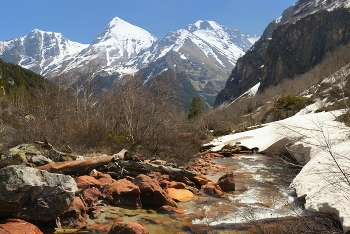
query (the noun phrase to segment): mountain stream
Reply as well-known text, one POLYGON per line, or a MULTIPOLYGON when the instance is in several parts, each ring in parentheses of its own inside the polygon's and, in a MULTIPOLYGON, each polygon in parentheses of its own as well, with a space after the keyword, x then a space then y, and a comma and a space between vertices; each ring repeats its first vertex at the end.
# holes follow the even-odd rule
MULTIPOLYGON (((248 233, 243 231, 236 231, 235 224, 268 218, 278 218, 288 216, 294 216, 303 215, 303 209, 298 204, 294 191, 288 187, 292 180, 298 172, 298 169, 292 167, 275 158, 270 157, 258 154, 213 159, 215 163, 225 167, 227 171, 233 171, 236 184, 236 191, 227 193, 222 197, 203 194, 204 195, 196 195, 193 200, 183 203, 178 203, 179 208, 185 213, 179 213, 167 211, 160 212, 151 208, 133 209, 109 206, 107 212, 100 215, 99 219, 91 220, 88 228, 90 233, 101 233, 101 226, 110 226, 114 220, 120 220, 140 223, 146 227, 150 233, 160 234, 173 233, 248 233), (94 227, 100 227, 100 231, 93 231, 94 227)), ((226 171, 220 173, 206 175, 216 182, 226 171)))

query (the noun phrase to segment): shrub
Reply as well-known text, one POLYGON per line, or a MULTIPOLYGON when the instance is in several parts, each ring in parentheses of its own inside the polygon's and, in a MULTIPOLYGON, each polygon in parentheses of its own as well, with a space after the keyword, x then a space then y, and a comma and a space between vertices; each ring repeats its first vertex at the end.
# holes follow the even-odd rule
POLYGON ((286 96, 282 96, 282 97, 275 100, 274 105, 270 110, 266 112, 261 121, 263 123, 275 121, 287 118, 294 115, 302 109, 304 108, 308 105, 312 103, 312 99, 306 97, 298 96, 294 96, 290 94, 286 96))

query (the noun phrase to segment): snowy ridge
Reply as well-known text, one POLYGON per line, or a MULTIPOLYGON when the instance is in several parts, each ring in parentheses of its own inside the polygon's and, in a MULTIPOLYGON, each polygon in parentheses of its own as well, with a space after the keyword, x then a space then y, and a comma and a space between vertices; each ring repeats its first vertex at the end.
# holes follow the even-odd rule
POLYGON ((146 51, 136 57, 132 58, 120 66, 128 67, 132 67, 136 69, 149 63, 157 60, 161 58, 171 51, 178 52, 183 59, 190 59, 193 54, 189 54, 185 48, 195 46, 207 57, 220 67, 230 69, 234 66, 238 58, 242 56, 260 37, 255 35, 244 34, 235 29, 223 26, 213 21, 206 21, 200 20, 192 24, 188 25, 183 29, 172 31, 164 38, 156 42, 146 51))
POLYGON ((255 96, 258 91, 258 90, 260 86, 260 82, 259 82, 247 91, 234 100, 232 101, 227 101, 222 103, 219 107, 220 108, 222 108, 228 106, 237 101, 239 101, 245 98, 247 98, 255 96))
POLYGON ((45 73, 45 71, 56 64, 60 64, 65 59, 74 57, 82 50, 89 45, 86 45, 71 41, 64 37, 61 33, 47 32, 35 29, 24 37, 16 38, 8 41, 0 42, 0 49, 1 57, 6 61, 8 61, 20 65, 25 68, 33 70, 39 73, 45 73))

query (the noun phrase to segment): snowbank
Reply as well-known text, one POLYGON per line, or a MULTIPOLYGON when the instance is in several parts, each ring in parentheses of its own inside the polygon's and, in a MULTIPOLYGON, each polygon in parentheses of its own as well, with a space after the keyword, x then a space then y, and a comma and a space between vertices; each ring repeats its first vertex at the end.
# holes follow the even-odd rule
POLYGON ((331 112, 311 113, 307 109, 300 112, 296 115, 287 119, 267 124, 261 128, 257 129, 221 137, 209 143, 215 145, 213 151, 218 151, 225 145, 230 143, 233 144, 238 141, 243 145, 250 148, 257 147, 262 151, 266 149, 276 142, 286 137, 293 139, 295 143, 290 149, 295 150, 295 156, 299 161, 307 163, 293 181, 290 186, 295 189, 298 197, 305 197, 306 202, 305 207, 307 210, 331 213, 338 217, 343 226, 345 232, 350 230, 350 184, 344 173, 349 172, 350 166, 350 141, 348 138, 350 132, 350 128, 340 123, 335 121, 335 117, 340 115, 342 111, 331 112))

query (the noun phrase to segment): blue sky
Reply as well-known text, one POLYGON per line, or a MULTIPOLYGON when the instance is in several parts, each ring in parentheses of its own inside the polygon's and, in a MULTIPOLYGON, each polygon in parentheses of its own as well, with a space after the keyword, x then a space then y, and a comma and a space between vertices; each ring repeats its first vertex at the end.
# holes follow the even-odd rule
POLYGON ((220 24, 230 27, 234 27, 244 33, 261 34, 269 22, 279 17, 285 9, 295 3, 298 0, 180 0, 68 0, 0 0, 0 41, 6 40, 22 36, 24 36, 34 29, 39 29, 44 31, 59 32, 72 41, 83 43, 90 43, 99 32, 116 16, 132 24, 142 28, 159 38, 165 37, 168 32, 182 28, 199 20, 213 20, 220 24))

